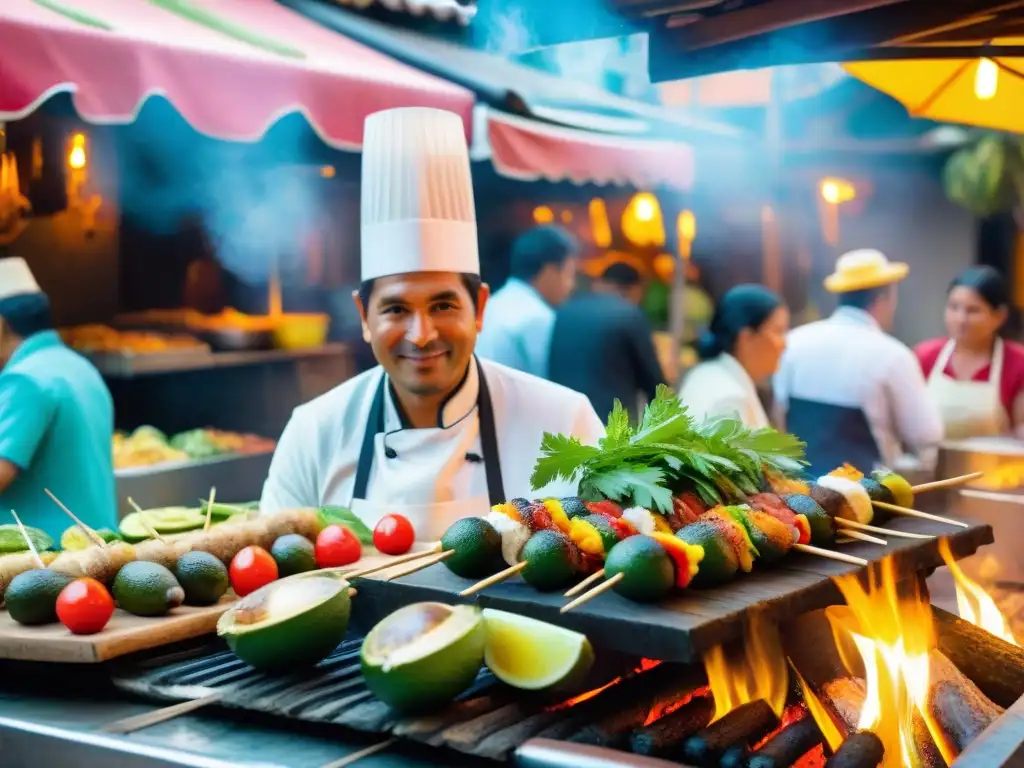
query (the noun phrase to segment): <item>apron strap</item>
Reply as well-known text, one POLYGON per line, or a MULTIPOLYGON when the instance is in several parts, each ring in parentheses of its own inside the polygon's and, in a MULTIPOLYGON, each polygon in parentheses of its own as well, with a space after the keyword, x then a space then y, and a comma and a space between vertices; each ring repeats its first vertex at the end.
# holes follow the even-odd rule
MULTIPOLYGON (((489 498, 492 506, 503 503, 505 498, 492 399, 486 377, 476 357, 473 363, 477 365, 479 387, 477 403, 481 445, 489 498)), ((376 435, 384 431, 384 399, 386 391, 386 373, 381 378, 372 402, 360 451, 352 499, 366 499, 369 480, 374 458, 376 435)))
MULTIPOLYGON (((997 336, 994 343, 993 352, 990 362, 988 382, 1000 388, 1001 384, 1004 358, 1004 343, 1001 337, 997 336)), ((955 347, 954 339, 949 339, 942 348, 930 373, 928 381, 945 375, 945 371, 955 347)))

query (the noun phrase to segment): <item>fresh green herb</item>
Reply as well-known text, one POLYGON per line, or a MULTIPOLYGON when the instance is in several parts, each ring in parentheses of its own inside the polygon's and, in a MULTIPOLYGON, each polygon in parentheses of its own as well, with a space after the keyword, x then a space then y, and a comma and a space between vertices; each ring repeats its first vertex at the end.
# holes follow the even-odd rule
POLYGON ((352 531, 363 545, 371 545, 373 541, 372 531, 350 510, 344 507, 336 506, 323 506, 318 509, 320 520, 323 526, 337 524, 345 527, 352 531))
POLYGON ((609 498, 667 512, 672 508, 672 490, 693 489, 709 504, 720 503, 723 498, 736 498, 759 491, 764 467, 789 475, 801 471, 805 445, 793 436, 769 428, 749 429, 736 419, 719 418, 696 423, 673 392, 662 385, 634 430, 624 408, 617 401, 607 423, 605 437, 595 446, 582 445, 575 437, 545 434, 531 480, 534 490, 556 480, 578 478, 581 497, 590 498, 609 498))

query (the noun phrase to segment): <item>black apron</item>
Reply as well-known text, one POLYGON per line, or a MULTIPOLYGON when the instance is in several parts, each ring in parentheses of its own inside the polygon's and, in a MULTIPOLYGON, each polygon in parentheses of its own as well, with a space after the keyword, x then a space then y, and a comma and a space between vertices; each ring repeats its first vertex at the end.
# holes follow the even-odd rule
POLYGON ((829 404, 797 398, 790 398, 788 406, 786 420, 786 430, 806 443, 806 458, 810 465, 807 470, 814 477, 825 475, 847 462, 863 472, 868 473, 881 463, 881 453, 863 411, 858 408, 829 404))
MULTIPOLYGON (((506 502, 504 491, 491 395, 484 372, 475 357, 473 362, 477 367, 479 387, 477 404, 479 421, 479 432, 488 489, 488 496, 492 506, 506 502)), ((377 434, 385 432, 385 398, 387 386, 387 377, 385 373, 381 378, 372 402, 358 460, 353 499, 366 499, 369 480, 375 453, 375 439, 377 434)), ((479 462, 482 458, 467 453, 466 460, 479 462)))

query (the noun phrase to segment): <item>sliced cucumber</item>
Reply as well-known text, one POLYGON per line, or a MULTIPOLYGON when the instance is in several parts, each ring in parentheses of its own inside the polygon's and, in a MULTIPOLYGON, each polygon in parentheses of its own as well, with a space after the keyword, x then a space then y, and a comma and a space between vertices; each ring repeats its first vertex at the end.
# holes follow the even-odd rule
POLYGON ((121 535, 128 541, 141 541, 151 537, 150 529, 160 534, 171 534, 184 532, 203 527, 205 520, 205 515, 197 509, 184 507, 167 507, 132 513, 122 519, 119 526, 121 535))

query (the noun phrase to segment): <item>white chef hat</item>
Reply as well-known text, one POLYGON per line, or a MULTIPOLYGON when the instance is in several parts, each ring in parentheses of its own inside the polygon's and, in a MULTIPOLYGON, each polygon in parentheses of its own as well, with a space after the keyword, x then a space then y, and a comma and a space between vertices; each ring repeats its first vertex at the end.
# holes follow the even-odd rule
POLYGON ((42 293, 30 269, 24 259, 19 257, 0 258, 0 301, 18 295, 42 293))
POLYGON ((474 202, 469 157, 463 121, 458 115, 447 111, 428 108, 398 108, 370 114, 365 121, 362 160, 361 213, 361 279, 365 281, 384 276, 417 272, 453 272, 479 275, 480 270, 474 202))

